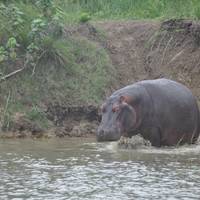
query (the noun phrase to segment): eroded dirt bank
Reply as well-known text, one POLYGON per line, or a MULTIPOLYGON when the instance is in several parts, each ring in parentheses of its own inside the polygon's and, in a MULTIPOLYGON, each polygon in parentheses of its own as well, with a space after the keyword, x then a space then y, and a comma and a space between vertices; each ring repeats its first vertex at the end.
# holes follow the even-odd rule
MULTIPOLYGON (((168 78, 179 81, 189 87, 197 98, 198 102, 200 102, 200 42, 200 22, 187 20, 169 20, 164 22, 146 21, 113 21, 92 23, 94 25, 81 25, 72 29, 66 29, 66 34, 76 34, 96 42, 106 49, 112 61, 113 69, 115 74, 115 78, 110 85, 105 88, 105 96, 109 96, 113 91, 126 85, 140 80, 157 78, 162 77, 168 78), (97 35, 97 29, 102 30, 105 35, 103 39, 97 35)), ((45 107, 45 112, 53 125, 50 132, 55 136, 76 136, 80 137, 90 135, 94 135, 100 118, 97 105, 63 106, 56 104, 45 107)), ((12 134, 19 136, 26 136, 27 130, 33 136, 41 136, 45 131, 40 128, 35 126, 29 122, 24 122, 23 116, 19 116, 14 120, 12 134)))
POLYGON ((152 21, 145 21, 143 22, 139 21, 117 22, 107 22, 100 23, 97 25, 106 31, 107 35, 106 46, 108 50, 114 66, 117 72, 118 77, 114 86, 117 88, 136 81, 146 79, 153 79, 161 77, 164 77, 176 80, 184 84, 190 88, 199 101, 200 99, 200 81, 199 77, 200 73, 200 23, 195 21, 183 20, 169 20, 162 23, 152 21))

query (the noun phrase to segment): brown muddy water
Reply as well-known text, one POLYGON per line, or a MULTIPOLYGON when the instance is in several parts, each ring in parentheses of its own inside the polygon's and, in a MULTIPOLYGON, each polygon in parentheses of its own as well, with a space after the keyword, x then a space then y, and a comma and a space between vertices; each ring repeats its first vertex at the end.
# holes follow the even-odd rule
POLYGON ((92 199, 99 200, 103 199, 106 200, 161 199, 200 199, 200 145, 186 146, 175 148, 165 148, 157 149, 150 147, 146 149, 142 147, 136 150, 131 150, 119 149, 116 143, 96 143, 95 139, 53 139, 33 140, 29 139, 25 140, 0 140, 0 199, 4 200, 9 199, 21 200, 24 199, 38 200, 42 199, 57 200, 87 200, 92 199))

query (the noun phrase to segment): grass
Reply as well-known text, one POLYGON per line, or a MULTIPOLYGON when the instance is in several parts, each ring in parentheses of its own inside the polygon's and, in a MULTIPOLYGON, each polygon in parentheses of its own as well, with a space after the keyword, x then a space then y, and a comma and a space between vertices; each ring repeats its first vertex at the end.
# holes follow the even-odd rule
POLYGON ((78 37, 73 36, 65 40, 58 40, 52 45, 56 46, 56 49, 65 53, 66 64, 62 66, 52 62, 52 60, 48 57, 41 61, 35 70, 35 73, 32 77, 32 70, 27 70, 14 78, 0 84, 0 90, 2 95, 0 99, 1 106, 4 110, 8 94, 10 99, 6 117, 4 120, 8 125, 8 121, 15 112, 24 112, 27 118, 40 124, 41 127, 47 127, 47 120, 42 109, 47 105, 57 103, 63 105, 77 105, 98 104, 104 96, 104 91, 107 85, 111 82, 114 77, 113 73, 111 73, 112 65, 109 57, 106 51, 96 43, 89 40, 83 37, 77 36, 78 37))
POLYGON ((179 18, 183 18, 200 19, 200 0, 63 0, 57 1, 58 4, 62 2, 62 7, 66 14, 66 21, 78 21, 81 13, 87 13, 91 16, 93 20, 119 19, 158 19, 179 18))

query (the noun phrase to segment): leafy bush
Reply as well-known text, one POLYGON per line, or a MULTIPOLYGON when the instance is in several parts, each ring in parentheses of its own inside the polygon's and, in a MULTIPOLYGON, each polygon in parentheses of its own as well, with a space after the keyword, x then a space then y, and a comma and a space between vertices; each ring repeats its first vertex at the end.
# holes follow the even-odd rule
POLYGON ((2 3, 0 5, 0 31, 4 31, 2 32, 6 34, 3 36, 10 35, 17 37, 18 35, 19 30, 23 28, 24 19, 24 13, 14 4, 10 4, 6 5, 2 3))
POLYGON ((91 18, 91 16, 87 13, 82 13, 80 17, 79 21, 83 23, 88 22, 91 18))
POLYGON ((0 63, 6 60, 7 60, 7 52, 3 46, 0 46, 0 63))
MULTIPOLYGON (((20 1, 14 4, 12 1, 0 4, 0 63, 10 60, 14 61, 18 59, 18 58, 23 59, 24 66, 33 67, 33 73, 36 67, 42 59, 47 58, 47 54, 54 52, 53 57, 56 61, 61 59, 63 57, 61 53, 57 54, 58 51, 53 47, 53 43, 62 36, 63 25, 62 21, 62 17, 63 13, 61 9, 55 5, 53 0, 35 0, 31 1, 20 1), (52 43, 49 43, 47 49, 46 46, 48 41, 52 41, 52 43), (61 57, 58 59, 58 54, 61 57)), ((61 61, 64 62, 64 59, 61 61)))
POLYGON ((5 46, 4 48, 4 46, 0 46, 0 63, 4 61, 7 61, 9 59, 13 61, 16 59, 17 55, 16 50, 18 46, 18 44, 15 38, 14 37, 10 37, 7 42, 5 46))

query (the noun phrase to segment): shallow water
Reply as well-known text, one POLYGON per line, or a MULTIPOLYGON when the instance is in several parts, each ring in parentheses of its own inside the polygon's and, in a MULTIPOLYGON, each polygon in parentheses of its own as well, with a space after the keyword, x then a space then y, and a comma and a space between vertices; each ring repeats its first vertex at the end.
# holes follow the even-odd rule
POLYGON ((9 199, 14 199, 18 200, 25 199, 31 199, 35 200, 40 199, 72 200, 93 199, 115 200, 142 199, 200 199, 200 145, 187 146, 176 148, 165 148, 157 149, 153 148, 132 150, 127 150, 119 149, 116 143, 96 143, 94 139, 67 139, 23 140, 0 140, 0 199, 4 200, 9 199))

